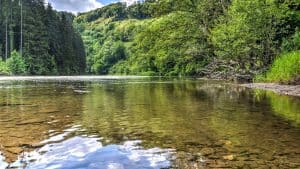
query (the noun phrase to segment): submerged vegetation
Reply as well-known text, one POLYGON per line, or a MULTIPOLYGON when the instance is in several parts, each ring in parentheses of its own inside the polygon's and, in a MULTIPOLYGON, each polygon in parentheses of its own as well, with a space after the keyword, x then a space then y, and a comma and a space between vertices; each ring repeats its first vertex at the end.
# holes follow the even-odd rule
POLYGON ((75 20, 75 25, 84 39, 87 53, 87 65, 89 73, 102 74, 182 75, 193 76, 205 76, 207 72, 216 73, 210 70, 211 65, 216 65, 217 74, 231 71, 235 75, 248 76, 253 77, 268 70, 275 59, 287 50, 291 52, 296 50, 299 43, 299 33, 295 33, 300 26, 300 3, 296 0, 272 1, 250 0, 243 1, 233 0, 218 1, 198 0, 147 0, 142 3, 137 3, 128 7, 122 3, 112 4, 90 12, 80 14, 75 20), (214 63, 221 63, 220 65, 214 63))

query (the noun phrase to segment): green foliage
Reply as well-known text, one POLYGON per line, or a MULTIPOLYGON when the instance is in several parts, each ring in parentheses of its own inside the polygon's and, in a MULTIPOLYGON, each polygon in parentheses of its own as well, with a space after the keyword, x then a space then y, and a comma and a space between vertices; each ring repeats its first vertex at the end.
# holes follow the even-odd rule
POLYGON ((125 59, 126 55, 125 53, 125 49, 122 43, 120 42, 118 42, 106 41, 99 52, 95 57, 95 62, 92 67, 93 72, 96 72, 100 74, 107 74, 109 70, 114 64, 123 59, 125 59))
POLYGON ((267 72, 265 77, 262 76, 258 76, 257 79, 258 81, 277 82, 287 82, 295 80, 298 78, 299 78, 300 72, 300 51, 295 51, 293 52, 292 52, 284 54, 276 59, 272 65, 270 70, 267 72))
POLYGON ((52 9, 51 5, 45 6, 44 0, 22 1, 23 24, 22 25, 22 45, 21 44, 21 36, 20 32, 21 28, 21 11, 19 1, 4 0, 0 0, 0 55, 2 59, 9 58, 14 50, 20 51, 22 46, 22 55, 26 64, 26 72, 33 75, 62 74, 80 74, 85 72, 85 51, 82 39, 72 26, 74 15, 69 13, 61 12, 57 12, 52 9), (7 31, 10 36, 5 36, 7 31), (6 27, 8 28, 6 32, 6 27))
MULTIPOLYGON (((165 75, 173 76, 182 75, 196 76, 206 74, 202 72, 210 72, 206 66, 212 66, 210 63, 216 60, 226 60, 219 63, 239 63, 227 69, 240 73, 253 75, 257 72, 264 72, 273 62, 275 57, 283 51, 289 51, 298 50, 299 33, 295 33, 300 22, 298 0, 221 0, 147 0, 142 3, 137 3, 128 7, 122 3, 112 4, 93 11, 81 14, 75 18, 74 25, 81 34, 84 40, 87 53, 87 67, 89 73, 104 74, 165 75)), ((220 67, 213 69, 226 72, 226 65, 216 65, 220 67)))
MULTIPOLYGON (((154 75, 203 75, 203 72, 209 72, 206 67, 210 63, 215 60, 225 60, 231 63, 239 63, 229 70, 237 70, 243 73, 252 75, 256 72, 263 72, 272 64, 276 56, 299 49, 300 4, 299 0, 191 0, 147 0, 128 6, 124 3, 117 3, 108 5, 90 12, 82 13, 76 17, 70 13, 54 11, 50 5, 45 7, 44 0, 23 1, 23 29, 23 45, 20 44, 20 7, 18 1, 0 0, 0 55, 4 60, 6 52, 8 59, 14 50, 19 51, 22 45, 22 57, 26 65, 26 72, 34 75, 57 74, 82 74, 86 72, 97 74, 131 74, 154 75), (6 26, 8 35, 6 38, 6 26)), ((214 70, 223 70, 224 64, 214 70)), ((8 70, 2 64, 2 70, 8 70)), ((273 65, 277 63, 285 61, 276 61, 273 65)))
POLYGON ((197 75, 213 54, 212 47, 208 37, 214 19, 223 14, 223 10, 229 3, 218 3, 217 0, 212 1, 189 0, 181 1, 177 0, 165 1, 159 1, 149 0, 143 3, 138 3, 128 7, 123 6, 125 10, 120 10, 123 15, 126 10, 125 16, 120 18, 118 13, 107 18, 105 13, 116 6, 121 6, 121 4, 110 5, 100 9, 87 13, 79 15, 75 20, 75 25, 81 33, 85 43, 87 52, 87 65, 90 73, 104 74, 111 73, 117 74, 162 75, 197 75), (122 57, 117 56, 119 52, 115 52, 117 44, 122 47, 122 57), (207 18, 200 17, 205 13, 207 18), (92 20, 88 19, 93 16, 92 20))
POLYGON ((133 37, 140 28, 140 23, 136 20, 113 21, 110 19, 106 19, 99 23, 95 24, 94 22, 84 25, 88 29, 81 33, 84 40, 86 46, 87 56, 87 65, 89 73, 106 74, 112 71, 112 66, 123 60, 127 58, 128 52, 127 54, 128 49, 127 49, 130 45, 133 39, 133 37))
POLYGON ((1 60, 0 61, 0 75, 5 75, 9 74, 9 70, 5 62, 1 60))
POLYGON ((202 32, 198 31, 199 27, 197 23, 197 17, 188 12, 174 12, 171 14, 167 15, 148 23, 148 26, 135 36, 132 55, 130 59, 131 69, 132 72, 147 72, 151 71, 161 75, 192 75, 197 73, 197 68, 195 69, 189 69, 189 64, 198 64, 206 60, 209 55, 209 48, 207 45, 205 37, 202 32), (173 23, 175 19, 177 22, 173 23), (189 24, 189 27, 185 26, 189 24))
POLYGON ((247 0, 243 1, 233 0, 232 4, 229 8, 228 12, 225 17, 221 17, 219 22, 213 30, 212 32, 211 39, 216 49, 215 50, 216 55, 221 58, 230 60, 231 59, 239 61, 241 69, 249 68, 254 69, 270 64, 277 53, 278 55, 278 44, 275 39, 277 30, 276 26, 280 23, 283 16, 283 10, 276 5, 273 1, 251 0, 247 0))
POLYGON ((285 39, 282 45, 282 47, 284 51, 289 51, 287 52, 295 50, 300 50, 300 31, 298 30, 291 38, 285 39))
POLYGON ((7 65, 9 72, 10 72, 15 75, 18 74, 22 74, 26 73, 26 65, 24 60, 17 51, 13 51, 10 58, 7 61, 7 65))

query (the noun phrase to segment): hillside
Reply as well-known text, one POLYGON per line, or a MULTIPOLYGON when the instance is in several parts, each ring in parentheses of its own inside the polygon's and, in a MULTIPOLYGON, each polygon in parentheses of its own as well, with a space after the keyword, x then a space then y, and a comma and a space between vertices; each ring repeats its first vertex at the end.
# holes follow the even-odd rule
POLYGON ((85 43, 87 54, 87 65, 89 73, 102 74, 161 75, 205 76, 215 78, 224 78, 253 77, 268 70, 278 55, 299 49, 299 39, 294 38, 297 33, 300 22, 299 11, 300 6, 298 0, 270 1, 251 0, 247 1, 189 0, 148 0, 143 3, 138 3, 128 7, 121 3, 112 4, 90 12, 81 14, 75 18, 74 25, 81 34, 85 43))

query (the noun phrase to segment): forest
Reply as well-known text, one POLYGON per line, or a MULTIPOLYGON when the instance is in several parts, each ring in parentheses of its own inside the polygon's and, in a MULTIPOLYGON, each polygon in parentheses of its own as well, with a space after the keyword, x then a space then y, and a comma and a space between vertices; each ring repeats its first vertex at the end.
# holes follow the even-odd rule
POLYGON ((169 0, 147 0, 130 6, 123 3, 115 3, 93 11, 79 14, 74 21, 74 25, 81 34, 86 47, 87 57, 87 72, 93 74, 113 74, 183 76, 196 76, 223 79, 253 79, 261 81, 292 81, 300 77, 300 35, 299 31, 300 19, 300 0, 169 0))
POLYGON ((64 12, 57 12, 52 8, 50 4, 45 4, 44 0, 0 0, 0 74, 25 75, 60 75, 85 74, 85 51, 83 43, 79 33, 73 28, 72 23, 75 16, 73 14, 64 12))
POLYGON ((0 63, 0 74, 51 75, 113 74, 126 75, 175 76, 193 76, 232 80, 237 79, 246 80, 288 82, 298 82, 300 78, 300 34, 299 30, 300 20, 300 0, 156 0, 147 0, 128 6, 124 3, 114 3, 95 10, 75 15, 65 12, 58 12, 51 8, 51 4, 45 4, 45 0, 0 0, 0 55, 2 59, 0 63))

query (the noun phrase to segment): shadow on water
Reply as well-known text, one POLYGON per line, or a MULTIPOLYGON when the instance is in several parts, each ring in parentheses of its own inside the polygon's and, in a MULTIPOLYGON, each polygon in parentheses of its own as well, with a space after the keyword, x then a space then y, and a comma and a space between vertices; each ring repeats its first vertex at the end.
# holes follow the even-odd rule
POLYGON ((3 83, 0 92, 0 150, 2 154, 0 158, 0 167, 9 164, 19 166, 25 165, 25 168, 44 168, 49 166, 59 168, 186 168, 253 168, 266 167, 295 168, 300 167, 300 156, 299 99, 285 96, 281 96, 268 92, 251 90, 231 84, 219 82, 184 79, 149 79, 125 79, 85 80, 72 81, 65 80, 36 82, 28 81, 3 83))

